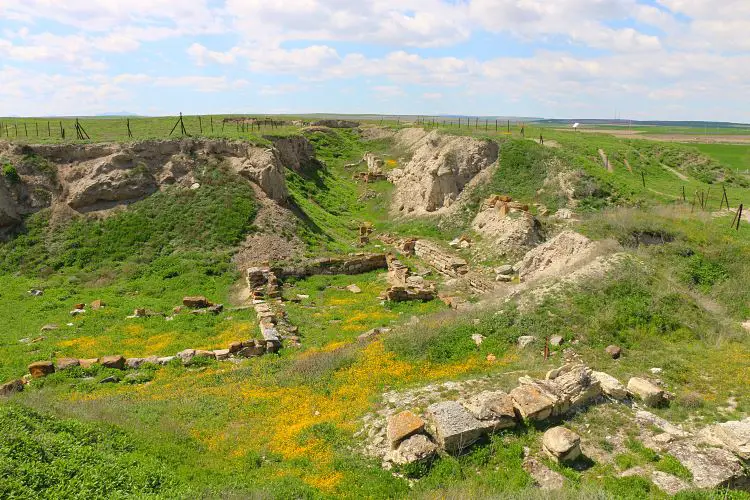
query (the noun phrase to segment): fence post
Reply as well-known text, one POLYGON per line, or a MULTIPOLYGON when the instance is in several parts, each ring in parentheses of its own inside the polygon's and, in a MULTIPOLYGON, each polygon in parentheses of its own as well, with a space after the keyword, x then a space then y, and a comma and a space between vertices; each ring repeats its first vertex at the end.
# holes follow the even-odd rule
POLYGON ((743 208, 743 204, 740 204, 738 210, 737 220, 736 227, 737 232, 739 229, 742 216, 743 208))
POLYGON ((646 186, 645 175, 643 171, 644 170, 641 170, 642 182, 644 189, 646 186))

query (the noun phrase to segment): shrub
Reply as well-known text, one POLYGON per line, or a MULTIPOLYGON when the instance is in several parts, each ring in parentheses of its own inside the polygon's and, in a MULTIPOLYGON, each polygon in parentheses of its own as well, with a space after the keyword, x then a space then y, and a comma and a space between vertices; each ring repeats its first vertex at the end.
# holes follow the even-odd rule
POLYGON ((21 179, 19 175, 15 166, 7 162, 3 164, 3 176, 12 184, 18 183, 21 179))

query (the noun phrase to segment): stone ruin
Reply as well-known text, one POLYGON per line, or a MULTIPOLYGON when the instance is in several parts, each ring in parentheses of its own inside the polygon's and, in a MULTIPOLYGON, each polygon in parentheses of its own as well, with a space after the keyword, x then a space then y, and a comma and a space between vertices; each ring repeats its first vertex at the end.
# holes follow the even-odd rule
POLYGON ((401 262, 392 255, 387 255, 388 269, 388 278, 389 288, 385 291, 381 297, 382 299, 395 302, 412 301, 429 301, 435 299, 437 295, 435 285, 436 284, 426 281, 423 277, 412 274, 408 267, 401 262))
POLYGON ((487 250, 494 254, 503 255, 516 254, 527 251, 542 242, 541 226, 539 222, 529 211, 529 206, 513 200, 510 196, 502 195, 493 195, 484 201, 480 210, 472 222, 472 228, 489 242, 487 250))
POLYGON ((347 165, 348 166, 357 166, 364 162, 367 166, 367 171, 355 173, 353 177, 356 180, 361 180, 365 183, 369 183, 377 181, 387 180, 387 175, 383 169, 384 165, 384 161, 373 153, 367 152, 358 163, 347 165))
MULTIPOLYGON (((615 378, 603 372, 597 372, 580 363, 570 363, 547 373, 544 379, 536 379, 526 376, 519 378, 519 386, 507 393, 497 388, 491 380, 481 379, 430 385, 401 393, 390 392, 383 395, 384 408, 363 418, 363 426, 357 435, 366 437, 364 453, 381 459, 386 469, 405 464, 421 462, 427 463, 441 453, 460 455, 488 435, 503 429, 515 428, 521 421, 542 422, 560 422, 572 413, 590 405, 606 401, 625 402, 630 398, 646 406, 660 406, 667 403, 667 394, 657 386, 643 379, 632 378, 626 387, 615 378), (460 395, 458 400, 441 400, 446 393, 460 395)), ((750 477, 743 464, 750 458, 750 418, 706 427, 697 434, 691 434, 647 411, 640 410, 634 414, 643 431, 653 435, 646 444, 676 457, 693 475, 692 483, 682 487, 712 488, 723 487, 750 490, 750 477), (654 434, 652 429, 658 429, 664 434, 654 434)), ((541 451, 555 462, 573 462, 581 455, 580 436, 560 425, 549 428, 543 435, 541 451)), ((527 453, 522 466, 542 488, 556 489, 563 487, 563 477, 527 453)), ((664 479, 655 472, 651 479, 660 487, 659 479, 664 479)))
POLYGON ((253 306, 256 312, 262 337, 266 344, 266 350, 275 353, 281 348, 283 340, 288 340, 294 345, 299 345, 300 341, 296 328, 289 323, 280 291, 278 277, 269 267, 252 267, 246 270, 246 280, 249 288, 253 306))
POLYGON ((374 228, 371 223, 365 222, 359 226, 359 245, 367 245, 370 241, 370 235, 374 232, 374 228))
POLYGON ((270 270, 277 276, 280 281, 290 277, 303 278, 315 275, 328 275, 345 274, 349 275, 360 274, 380 269, 387 269, 386 254, 368 253, 358 253, 344 257, 326 257, 313 259, 297 265, 271 267, 270 270))
POLYGON ((442 274, 453 278, 457 278, 466 275, 469 271, 469 266, 465 259, 455 256, 441 248, 436 244, 423 239, 419 239, 414 244, 414 255, 422 259, 442 274))

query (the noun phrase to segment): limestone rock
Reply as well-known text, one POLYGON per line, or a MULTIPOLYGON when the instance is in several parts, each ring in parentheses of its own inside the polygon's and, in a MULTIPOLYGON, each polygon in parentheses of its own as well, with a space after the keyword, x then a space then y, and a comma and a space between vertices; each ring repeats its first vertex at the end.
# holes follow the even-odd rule
POLYGON ((534 336, 520 336, 517 340, 517 344, 519 349, 524 349, 537 340, 534 336))
POLYGON ((86 369, 91 367, 99 362, 99 358, 90 358, 88 359, 81 359, 79 360, 79 364, 82 368, 86 369))
POLYGON ((217 361, 221 361, 229 359, 230 355, 230 350, 228 349, 218 349, 220 350, 215 350, 213 351, 215 358, 216 356, 217 361))
POLYGON ((622 350, 619 346, 614 345, 610 345, 605 348, 605 352, 613 359, 617 359, 621 356, 622 350))
POLYGON ((352 293, 357 294, 361 293, 362 291, 360 287, 359 287, 355 284, 351 284, 346 287, 346 290, 352 293))
POLYGON ((391 172, 389 177, 396 187, 394 198, 394 210, 404 214, 422 215, 441 211, 451 206, 458 198, 468 183, 478 174, 494 163, 498 158, 499 146, 492 141, 443 134, 438 131, 426 132, 420 129, 406 129, 398 133, 396 140, 399 145, 413 153, 410 161, 401 169, 391 172))
POLYGON ((410 437, 401 442, 396 449, 388 453, 385 458, 394 463, 402 465, 428 460, 434 456, 439 447, 423 434, 418 434, 410 437))
POLYGON ((562 475, 550 469, 541 462, 533 458, 526 458, 523 463, 524 470, 531 476, 537 486, 543 490, 558 490, 563 488, 564 484, 564 479, 562 475))
POLYGON ((491 422, 494 431, 515 426, 516 424, 516 417, 512 398, 503 391, 485 391, 471 397, 467 400, 462 402, 464 406, 476 419, 491 422))
POLYGON ((563 344, 564 340, 563 336, 558 335, 554 335, 549 338, 549 345, 554 346, 559 346, 563 344))
POLYGON ((202 296, 194 296, 190 297, 183 297, 183 305, 187 307, 195 309, 202 308, 206 308, 210 306, 210 303, 206 297, 202 296))
POLYGON ((45 332, 57 330, 60 327, 56 324, 48 324, 41 327, 40 331, 45 332))
POLYGON ((478 212, 472 223, 472 228, 479 234, 483 236, 483 240, 491 244, 485 246, 486 250, 495 255, 517 255, 531 249, 543 241, 541 224, 534 216, 527 212, 517 212, 509 213, 493 208, 478 212))
POLYGON ((267 349, 265 343, 257 342, 252 342, 247 345, 243 344, 243 348, 235 354, 238 356, 247 358, 261 356, 265 354, 267 349))
POLYGON ((100 359, 99 363, 103 366, 107 368, 113 368, 121 370, 125 368, 126 359, 121 355, 113 355, 111 356, 105 356, 100 359))
POLYGON ((455 401, 446 401, 432 404, 426 409, 426 415, 430 422, 437 442, 447 453, 459 453, 474 443, 485 433, 492 430, 492 425, 478 420, 459 403, 455 401))
POLYGON ((421 433, 424 430, 425 424, 423 420, 409 411, 405 411, 389 417, 387 427, 387 437, 392 449, 396 449, 401 441, 415 434, 421 433))
POLYGON ((700 447, 693 443, 684 440, 671 443, 666 450, 681 462, 693 475, 693 484, 697 487, 703 489, 728 488, 750 491, 750 480, 740 459, 728 451, 720 448, 700 447))
MULTIPOLYGON (((690 434, 679 427, 656 415, 647 411, 640 410, 635 413, 635 418, 638 423, 659 428, 660 429, 670 436, 674 437, 683 438, 690 436, 690 434)), ((655 436, 653 440, 657 441, 661 440, 670 442, 672 441, 665 438, 660 438, 660 436, 655 436)))
POLYGON ((597 381, 600 385, 604 394, 616 400, 622 400, 627 398, 627 391, 624 385, 619 382, 616 378, 606 373, 593 371, 592 374, 592 378, 597 381))
POLYGON ((31 363, 28 367, 29 372, 33 378, 39 378, 44 377, 55 372, 54 364, 50 361, 36 361, 38 362, 31 363))
POLYGON ((545 432, 543 436, 543 450, 556 462, 570 462, 575 460, 581 455, 580 442, 580 436, 565 427, 559 426, 550 429, 545 432))
POLYGON ((157 360, 158 364, 163 366, 168 364, 172 362, 173 360, 178 358, 175 356, 167 356, 165 357, 161 357, 157 358, 157 360))
POLYGON ((60 371, 68 369, 74 367, 81 365, 80 364, 79 360, 75 358, 58 358, 56 361, 56 370, 60 371))
POLYGON ((515 408, 523 419, 540 421, 547 419, 552 413, 553 405, 553 401, 549 398, 537 387, 530 385, 522 385, 509 392, 515 408))
POLYGON ((194 357, 199 358, 215 358, 215 355, 213 351, 197 349, 194 353, 194 357))
POLYGON ((0 397, 6 396, 23 391, 24 385, 23 381, 21 379, 17 379, 0 385, 0 397))
POLYGON ((145 363, 145 358, 128 358, 126 361, 126 367, 130 369, 138 369, 142 365, 145 363))
POLYGON ((737 421, 730 421, 710 426, 704 429, 703 434, 714 442, 723 446, 737 455, 744 460, 750 460, 750 417, 737 421))
POLYGON ((97 299, 93 301, 92 300, 91 306, 92 310, 98 310, 106 306, 106 305, 101 299, 97 299))
POLYGON ((240 341, 234 341, 236 342, 231 342, 228 349, 229 349, 230 353, 234 354, 241 350, 242 348, 242 342, 240 341))
POLYGON ((675 495, 680 492, 691 488, 690 484, 677 477, 667 473, 659 471, 653 471, 651 475, 651 481, 661 490, 665 493, 671 496, 675 495))
POLYGON ((660 388, 647 380, 637 377, 633 377, 628 381, 627 389, 630 394, 642 400, 647 406, 656 407, 666 403, 664 391, 660 388))
POLYGON ((514 273, 513 268, 513 266, 509 264, 506 264, 495 269, 495 274, 500 275, 511 275, 514 273))

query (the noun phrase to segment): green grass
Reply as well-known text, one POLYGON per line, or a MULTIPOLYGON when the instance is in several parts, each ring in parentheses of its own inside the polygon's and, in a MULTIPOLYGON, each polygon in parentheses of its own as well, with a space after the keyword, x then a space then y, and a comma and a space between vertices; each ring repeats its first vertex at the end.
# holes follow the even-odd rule
POLYGON ((736 171, 745 171, 750 169, 750 146, 744 145, 714 144, 696 144, 694 147, 703 153, 712 157, 719 162, 730 167, 736 171))

